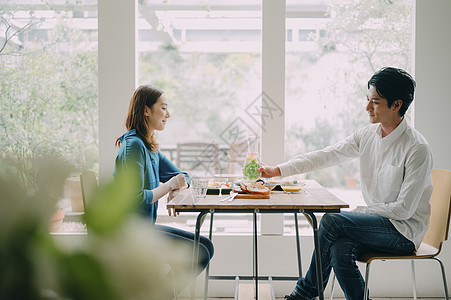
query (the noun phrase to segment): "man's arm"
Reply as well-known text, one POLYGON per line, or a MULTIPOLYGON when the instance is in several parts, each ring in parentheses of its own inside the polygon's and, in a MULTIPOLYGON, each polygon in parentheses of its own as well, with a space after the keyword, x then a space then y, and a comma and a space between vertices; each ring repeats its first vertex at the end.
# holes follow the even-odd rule
POLYGON ((293 157, 292 159, 287 162, 277 166, 280 170, 281 176, 285 177, 296 174, 300 174, 336 165, 353 159, 359 156, 359 150, 361 131, 358 131, 350 136, 332 146, 327 147, 321 150, 310 152, 306 154, 293 157))

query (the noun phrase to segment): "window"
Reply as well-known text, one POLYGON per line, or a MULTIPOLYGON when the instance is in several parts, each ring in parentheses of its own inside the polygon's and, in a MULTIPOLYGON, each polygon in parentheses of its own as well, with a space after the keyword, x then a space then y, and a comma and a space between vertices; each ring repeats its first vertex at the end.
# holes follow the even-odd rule
MULTIPOLYGON (((249 104, 255 100, 261 88, 261 1, 252 0, 229 3, 219 0, 206 2, 198 0, 187 1, 183 3, 154 0, 139 4, 138 32, 140 32, 138 44, 139 58, 139 84, 152 84, 165 91, 172 117, 169 121, 165 131, 159 134, 159 140, 162 151, 175 163, 176 143, 198 142, 219 144, 220 153, 220 173, 240 172, 240 168, 230 164, 230 147, 235 141, 227 137, 225 133, 229 127, 237 123, 243 128, 252 124, 245 124, 244 111, 249 104)), ((212 176, 215 172, 201 166, 196 171, 212 176)))
MULTIPOLYGON (((395 65, 410 71, 412 62, 412 5, 411 1, 395 1, 376 4, 369 0, 351 1, 322 1, 286 0, 286 16, 285 139, 285 160, 296 154, 319 149, 338 141, 368 123, 364 109, 365 105, 366 82, 374 71, 385 65, 395 65)), ((200 1, 193 0, 185 2, 183 7, 166 1, 148 1, 140 5, 139 30, 149 30, 156 39, 139 41, 139 84, 150 83, 166 90, 173 118, 160 136, 161 148, 166 148, 168 157, 177 142, 200 140, 226 144, 221 137, 224 128, 242 114, 246 104, 255 99, 261 89, 261 59, 260 55, 261 39, 261 1, 251 1, 224 5, 224 1, 210 1, 204 7, 200 1)), ((309 173, 306 177, 315 179, 350 201, 359 201, 358 178, 358 163, 355 161, 335 168, 309 173)), ((292 216, 285 216, 285 233, 292 232, 292 216)), ((194 226, 194 220, 189 218, 180 221, 188 226, 194 226)), ((214 230, 225 233, 227 225, 220 226, 214 230)), ((228 157, 224 157, 222 163, 226 166, 228 157)))
MULTIPOLYGON (((139 4, 138 32, 146 31, 146 35, 141 34, 138 41, 139 61, 139 84, 152 84, 164 90, 169 104, 168 108, 172 116, 168 123, 164 132, 158 133, 161 150, 176 164, 176 143, 201 142, 218 144, 220 151, 220 173, 241 173, 241 166, 230 162, 230 148, 237 142, 235 137, 231 138, 227 134, 230 127, 237 126, 238 131, 255 126, 244 117, 246 107, 256 99, 261 89, 261 0, 234 1, 230 3, 218 0, 205 2, 200 0, 185 1, 182 5, 177 2, 160 1, 152 0, 139 4)), ((168 224, 174 222, 179 226, 195 226, 195 217, 185 214, 174 219, 167 216, 162 202, 160 206, 159 221, 168 224)), ((226 232, 230 230, 230 216, 215 218, 215 232, 226 232)), ((240 226, 233 226, 233 232, 251 231, 253 226, 244 226, 242 222, 251 224, 253 218, 246 216, 237 216, 240 226)), ((202 165, 195 170, 187 170, 192 175, 212 176, 215 172, 206 166, 202 165)))
POLYGON ((31 191, 36 186, 36 159, 46 155, 59 156, 74 164, 77 172, 82 169, 98 170, 98 129, 97 90, 97 2, 93 0, 80 2, 76 1, 31 1, 16 3, 8 0, 0 11, 0 137, 2 141, 0 147, 1 158, 12 159, 15 163, 11 170, 0 170, 18 176, 31 191))
MULTIPOLYGON (((309 1, 287 0, 287 27, 298 33, 299 37, 287 41, 286 56, 285 158, 288 159, 297 154, 320 149, 337 142, 349 135, 358 128, 369 124, 365 110, 366 104, 365 96, 367 81, 374 72, 384 66, 397 66, 410 72, 413 60, 412 55, 412 1, 402 1, 376 2, 370 0, 348 1, 320 1, 313 3, 309 1)), ((307 178, 314 178, 326 187, 344 187, 353 188, 357 187, 359 168, 357 160, 339 166, 307 174, 307 178)))

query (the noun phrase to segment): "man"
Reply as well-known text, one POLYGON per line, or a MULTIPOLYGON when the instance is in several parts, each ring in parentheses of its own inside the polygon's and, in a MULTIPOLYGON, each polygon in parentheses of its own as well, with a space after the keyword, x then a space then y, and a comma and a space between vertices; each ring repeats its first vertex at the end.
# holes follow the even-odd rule
MULTIPOLYGON (((404 115, 414 98, 415 81, 408 73, 400 69, 388 67, 376 72, 368 82, 367 103, 366 109, 372 124, 355 132, 344 140, 324 149, 297 156, 285 163, 275 166, 265 166, 259 169, 263 177, 288 176, 307 172, 335 165, 358 157, 360 161, 361 188, 367 206, 357 208, 351 212, 325 214, 320 222, 319 237, 324 286, 326 285, 332 268, 347 299, 364 299, 364 281, 356 264, 356 257, 365 252, 376 251, 393 254, 406 255, 414 253, 419 246, 427 230, 430 211, 429 199, 432 192, 431 170, 433 161, 431 149, 426 140, 420 133, 407 124, 404 115)), ((311 299, 318 296, 316 282, 315 256, 313 255, 309 270, 304 278, 299 279, 293 293, 284 297, 289 300, 304 299, 311 299)))

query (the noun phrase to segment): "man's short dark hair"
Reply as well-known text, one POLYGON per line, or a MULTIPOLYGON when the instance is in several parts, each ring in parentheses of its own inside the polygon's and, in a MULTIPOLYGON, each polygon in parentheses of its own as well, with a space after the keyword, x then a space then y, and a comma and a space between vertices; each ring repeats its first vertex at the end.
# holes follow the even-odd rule
POLYGON ((384 67, 375 73, 368 82, 368 89, 373 85, 376 89, 378 95, 386 99, 388 103, 388 107, 392 107, 392 106, 396 100, 402 100, 402 105, 399 111, 401 117, 404 115, 414 98, 414 93, 416 85, 415 81, 412 76, 402 69, 391 67, 384 67))

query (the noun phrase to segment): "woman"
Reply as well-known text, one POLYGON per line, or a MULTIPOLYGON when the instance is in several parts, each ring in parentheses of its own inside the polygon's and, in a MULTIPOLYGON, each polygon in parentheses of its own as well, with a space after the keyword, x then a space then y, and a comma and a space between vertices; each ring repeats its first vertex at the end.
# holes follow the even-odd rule
MULTIPOLYGON (((137 88, 130 102, 126 123, 127 132, 116 140, 116 146, 120 146, 115 163, 115 173, 123 170, 127 167, 131 167, 139 172, 139 187, 138 195, 140 202, 139 209, 154 225, 157 217, 158 200, 169 193, 169 200, 181 189, 187 187, 190 181, 189 176, 174 165, 159 151, 159 146, 155 138, 155 131, 163 131, 170 115, 167 108, 167 102, 161 90, 149 85, 144 85, 137 88)), ((210 240, 201 236, 199 251, 199 273, 207 266, 214 253, 214 249, 210 240)), ((194 234, 189 232, 170 227, 159 225, 155 225, 155 229, 174 239, 192 244, 194 239, 194 234)))

